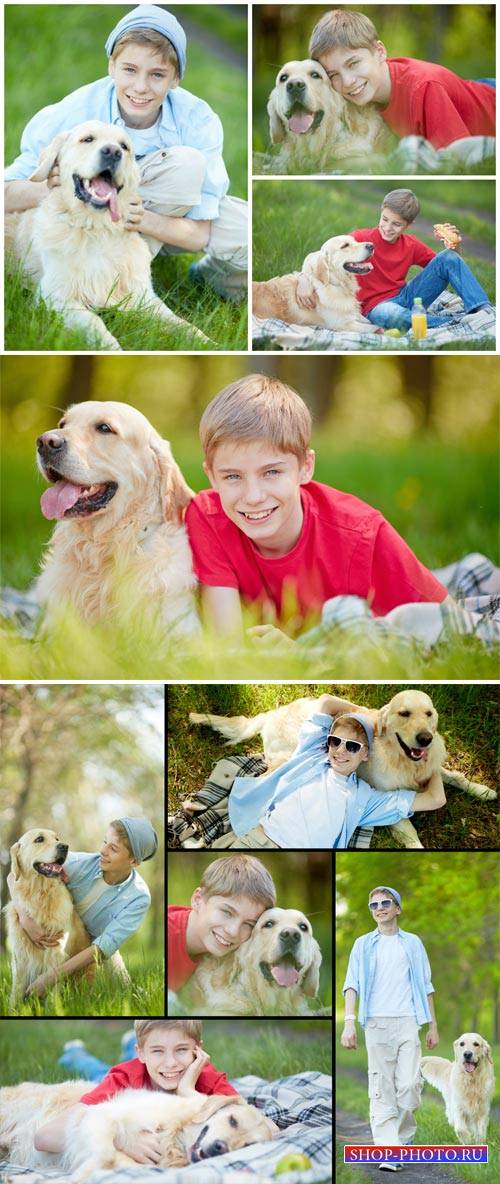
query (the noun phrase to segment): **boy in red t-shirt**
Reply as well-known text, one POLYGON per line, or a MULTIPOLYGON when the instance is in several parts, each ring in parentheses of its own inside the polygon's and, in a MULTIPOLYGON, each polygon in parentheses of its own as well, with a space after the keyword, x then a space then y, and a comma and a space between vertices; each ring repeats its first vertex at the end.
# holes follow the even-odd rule
MULTIPOLYGON (((137 1040, 137 1057, 113 1067, 96 1087, 82 1095, 79 1102, 38 1129, 34 1141, 36 1150, 57 1153, 64 1151, 67 1118, 85 1105, 94 1105, 107 1100, 122 1090, 133 1088, 170 1091, 183 1096, 196 1088, 202 1094, 237 1095, 224 1074, 218 1071, 209 1062, 209 1058, 202 1048, 202 1023, 198 1020, 140 1020, 134 1022, 137 1040)), ((128 1144, 124 1133, 117 1148, 139 1163, 154 1165, 160 1160, 160 1148, 157 1134, 144 1130, 128 1144)))
POLYGON ((373 103, 378 105, 383 120, 397 136, 417 135, 427 139, 435 149, 447 147, 467 137, 495 137, 495 80, 465 81, 443 66, 410 58, 389 58, 371 20, 364 14, 343 9, 327 11, 314 28, 310 40, 309 55, 320 62, 326 71, 333 87, 345 100, 360 108, 373 103))
MULTIPOLYGON (((352 495, 312 481, 315 457, 310 447, 311 414, 300 396, 281 380, 257 374, 241 378, 221 391, 210 403, 201 419, 200 434, 205 457, 204 467, 213 488, 197 494, 187 510, 186 521, 207 619, 217 633, 241 638, 243 630, 241 601, 254 604, 261 617, 289 620, 292 611, 296 627, 320 617, 323 605, 333 596, 350 594, 367 599, 376 615, 385 615, 398 605, 420 601, 437 603, 446 600, 447 592, 379 512, 352 495)), ((257 636, 264 629, 266 645, 272 626, 257 626, 257 636)))
MULTIPOLYGON (((366 273, 358 275, 358 297, 363 315, 373 323, 384 329, 397 328, 406 331, 411 327, 413 302, 418 296, 426 310, 450 284, 462 299, 465 313, 472 313, 489 305, 488 296, 455 248, 450 248, 437 254, 416 237, 405 233, 419 213, 420 205, 416 195, 410 189, 395 189, 383 198, 378 227, 353 230, 351 236, 359 242, 371 242, 376 249, 370 259, 371 268, 366 273), (416 264, 423 270, 406 284, 406 277, 410 268, 416 264)), ((317 303, 317 296, 308 278, 302 274, 297 285, 297 302, 305 308, 314 308, 317 303)), ((457 318, 456 313, 427 313, 428 327, 439 327, 457 318)), ((441 237, 441 233, 435 230, 436 237, 441 237)))
POLYGON ((198 958, 204 954, 223 958, 250 938, 255 923, 263 912, 276 905, 276 893, 271 875, 257 858, 244 854, 221 858, 211 863, 204 871, 200 884, 191 896, 191 907, 173 905, 168 907, 167 979, 169 990, 178 991, 195 971, 198 958))

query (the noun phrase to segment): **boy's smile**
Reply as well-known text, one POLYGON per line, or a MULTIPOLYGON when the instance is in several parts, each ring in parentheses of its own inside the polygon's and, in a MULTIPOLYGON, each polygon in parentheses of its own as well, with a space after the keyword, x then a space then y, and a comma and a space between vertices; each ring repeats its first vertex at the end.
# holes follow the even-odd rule
POLYGON ((407 227, 410 224, 402 218, 401 215, 393 211, 388 207, 383 207, 380 217, 378 228, 381 236, 386 242, 395 243, 407 227))
POLYGON ((253 542, 260 553, 270 557, 278 557, 290 551, 299 539, 302 527, 303 514, 300 496, 300 485, 312 479, 314 464, 314 453, 310 450, 302 464, 293 453, 282 453, 269 442, 256 440, 248 443, 224 442, 217 446, 210 467, 204 466, 213 487, 219 494, 224 512, 237 527, 253 542))
POLYGON ((117 57, 109 60, 109 73, 115 83, 117 99, 121 114, 127 126, 138 129, 150 127, 155 123, 162 104, 168 92, 178 84, 178 76, 172 63, 163 60, 161 54, 145 46, 132 43, 126 45, 117 57))
POLYGON ((189 916, 186 934, 186 942, 189 955, 193 958, 205 952, 217 957, 224 956, 235 949, 250 937, 255 923, 265 909, 263 905, 244 896, 235 896, 227 897, 215 895, 205 899, 200 889, 196 889, 192 899, 192 911, 189 916))
POLYGON ((377 42, 373 50, 366 48, 338 48, 322 55, 319 59, 327 73, 334 90, 348 101, 360 106, 373 102, 385 105, 389 102, 391 91, 390 75, 386 60, 386 50, 381 42, 377 42))

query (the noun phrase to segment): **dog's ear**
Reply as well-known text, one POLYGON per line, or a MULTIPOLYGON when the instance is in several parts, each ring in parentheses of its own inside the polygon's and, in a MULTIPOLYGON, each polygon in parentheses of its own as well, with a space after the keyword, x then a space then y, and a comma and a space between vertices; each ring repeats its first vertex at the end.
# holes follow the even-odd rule
POLYGON ((20 842, 16 842, 10 849, 11 863, 11 871, 14 877, 14 880, 18 880, 21 874, 21 869, 18 857, 20 850, 20 842))
POLYGON ((177 464, 173 458, 169 442, 158 437, 151 440, 150 445, 156 461, 160 477, 160 492, 162 513, 165 521, 177 524, 182 524, 186 510, 194 496, 194 491, 189 488, 177 464))
POLYGON ((486 1055, 486 1059, 492 1066, 493 1064, 491 1048, 490 1044, 483 1038, 483 1043, 486 1055))
POLYGON ((267 107, 267 111, 269 116, 269 131, 272 145, 277 144, 282 142, 285 138, 285 124, 278 114, 273 94, 271 94, 267 107))
POLYGON ((244 1099, 239 1095, 211 1095, 207 1100, 203 1106, 198 1112, 193 1120, 197 1124, 202 1124, 216 1112, 222 1108, 231 1104, 245 1104, 244 1099))
POLYGON ((59 153, 63 144, 69 136, 70 131, 65 131, 58 134, 47 147, 43 149, 40 155, 37 168, 30 178, 31 181, 39 182, 47 179, 51 170, 58 161, 59 153))
POLYGON ((319 972, 322 959, 322 955, 317 941, 313 937, 312 942, 313 953, 311 963, 308 969, 305 977, 302 981, 302 989, 307 996, 313 997, 317 995, 319 987, 319 972))
POLYGON ((379 709, 374 725, 374 735, 379 737, 385 734, 389 712, 389 706, 384 706, 379 709))
POLYGON ((327 257, 319 251, 310 268, 310 270, 319 283, 327 285, 330 281, 330 269, 327 257))
POLYGON ((255 1132, 259 1139, 268 1136, 272 1139, 276 1137, 279 1133, 279 1128, 273 1120, 269 1118, 253 1105, 250 1105, 249 1108, 255 1116, 256 1124, 255 1132))

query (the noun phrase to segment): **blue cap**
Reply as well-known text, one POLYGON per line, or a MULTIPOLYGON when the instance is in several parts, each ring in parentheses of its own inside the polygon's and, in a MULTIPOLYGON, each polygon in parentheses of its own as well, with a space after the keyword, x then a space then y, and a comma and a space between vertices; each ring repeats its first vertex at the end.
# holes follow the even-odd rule
POLYGON ((177 54, 180 79, 184 75, 186 67, 186 36, 182 27, 174 15, 165 9, 155 5, 141 4, 123 17, 111 32, 104 46, 109 59, 112 53, 117 40, 125 33, 135 29, 151 29, 165 36, 172 44, 177 54))
POLYGON ((402 906, 401 897, 399 893, 394 889, 386 885, 384 886, 378 886, 372 889, 369 894, 368 900, 369 902, 373 894, 378 891, 384 891, 389 892, 401 909, 402 906))
POLYGON ((158 846, 158 837, 151 823, 147 818, 141 817, 129 818, 131 817, 122 817, 118 820, 126 830, 133 856, 137 862, 142 862, 152 858, 156 851, 158 846))
POLYGON ((332 726, 329 735, 333 733, 337 723, 349 720, 354 720, 362 726, 366 736, 369 754, 371 754, 374 736, 374 729, 369 719, 363 713, 342 713, 333 719, 332 726))

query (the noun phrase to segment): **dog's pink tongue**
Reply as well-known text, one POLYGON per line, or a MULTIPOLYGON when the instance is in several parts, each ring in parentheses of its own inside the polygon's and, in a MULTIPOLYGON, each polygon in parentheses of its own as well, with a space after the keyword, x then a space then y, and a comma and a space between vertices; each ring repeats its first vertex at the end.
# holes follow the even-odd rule
POLYGON ((299 972, 295 967, 286 965, 278 965, 270 968, 272 976, 279 985, 284 987, 288 987, 296 984, 299 978, 299 972))
POLYGON ((118 207, 118 202, 117 198, 118 196, 115 190, 112 191, 109 202, 109 207, 111 215, 112 221, 116 222, 120 220, 120 215, 118 207))
POLYGON ((465 1072, 469 1073, 473 1073, 474 1072, 476 1067, 472 1063, 468 1062, 464 1062, 464 1068, 465 1072))
POLYGON ((98 176, 92 179, 92 191, 99 198, 108 200, 109 208, 113 222, 118 221, 120 217, 118 209, 118 204, 117 200, 118 196, 116 188, 102 176, 98 176))
POLYGON ((44 491, 41 498, 41 509, 44 516, 48 519, 62 519, 66 511, 74 505, 81 495, 81 487, 68 481, 60 481, 44 491))
POLYGON ((295 133, 302 134, 309 130, 313 122, 314 116, 307 113, 293 115, 289 120, 288 125, 290 130, 295 133))

